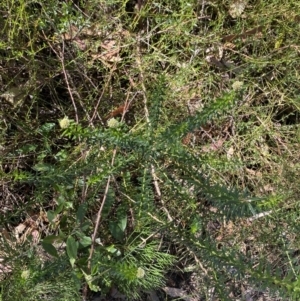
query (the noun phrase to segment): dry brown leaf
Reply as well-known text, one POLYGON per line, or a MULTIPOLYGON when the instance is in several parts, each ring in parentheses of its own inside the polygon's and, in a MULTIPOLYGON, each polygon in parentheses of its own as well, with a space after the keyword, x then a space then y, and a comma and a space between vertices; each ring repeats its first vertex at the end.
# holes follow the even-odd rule
POLYGON ((26 228, 26 225, 22 223, 20 224, 19 225, 15 227, 15 235, 18 240, 19 238, 19 236, 23 233, 26 228))
POLYGON ((244 169, 247 170, 245 171, 251 175, 255 176, 257 172, 254 170, 248 168, 244 169))
POLYGON ((63 40, 68 41, 74 39, 77 35, 79 31, 78 27, 77 27, 73 25, 71 25, 68 31, 61 34, 61 38, 62 36, 63 40))
POLYGON ((31 233, 33 239, 33 243, 37 244, 38 243, 40 239, 40 235, 38 231, 37 230, 33 230, 31 233))
POLYGON ((75 38, 73 42, 74 42, 81 51, 85 51, 87 48, 87 43, 85 42, 86 41, 78 38, 75 38))
POLYGON ((236 45, 230 42, 227 42, 223 45, 224 49, 233 49, 237 46, 236 45))
POLYGON ((224 141, 224 139, 220 139, 218 140, 214 143, 211 144, 211 150, 215 151, 220 149, 221 148, 222 148, 224 141))
POLYGON ((105 41, 105 42, 101 44, 101 47, 107 51, 102 52, 101 54, 101 58, 107 61, 112 62, 117 62, 121 61, 121 59, 119 55, 120 49, 120 48, 116 41, 112 40, 108 41, 105 41))
POLYGON ((82 31, 79 30, 77 26, 71 25, 68 31, 61 34, 61 38, 66 41, 71 41, 82 51, 86 50, 87 48, 87 44, 86 39, 80 38, 81 36, 82 38, 82 31))
POLYGON ((208 145, 202 147, 202 151, 207 153, 208 152, 216 151, 222 148, 224 141, 224 139, 220 139, 218 140, 214 143, 212 143, 208 145))
POLYGON ((227 158, 229 161, 232 157, 234 153, 234 149, 232 145, 228 150, 227 153, 227 158))
POLYGON ((234 2, 230 4, 229 11, 230 16, 234 18, 240 17, 244 11, 246 7, 247 3, 247 1, 243 0, 237 0, 239 1, 234 1, 234 2))

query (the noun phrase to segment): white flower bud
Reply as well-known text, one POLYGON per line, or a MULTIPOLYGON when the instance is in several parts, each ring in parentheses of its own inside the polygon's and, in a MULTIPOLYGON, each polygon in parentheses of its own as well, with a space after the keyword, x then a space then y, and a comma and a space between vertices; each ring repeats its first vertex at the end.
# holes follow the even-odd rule
POLYGON ((116 128, 120 126, 120 122, 114 118, 112 118, 108 120, 107 123, 108 127, 111 128, 116 128))
POLYGON ((63 119, 59 120, 59 124, 62 129, 65 129, 69 127, 70 123, 70 122, 69 118, 65 116, 63 119))

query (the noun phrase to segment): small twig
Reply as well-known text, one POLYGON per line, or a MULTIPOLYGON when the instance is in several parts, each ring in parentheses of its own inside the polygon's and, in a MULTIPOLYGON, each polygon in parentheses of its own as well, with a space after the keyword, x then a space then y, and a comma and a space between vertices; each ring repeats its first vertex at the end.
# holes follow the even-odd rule
POLYGON ((202 0, 201 13, 201 17, 205 16, 204 15, 205 6, 206 2, 205 0, 202 0))
MULTIPOLYGON (((98 88, 91 79, 91 78, 86 75, 85 72, 81 72, 81 74, 91 85, 94 89, 96 92, 98 89, 98 88)), ((89 125, 93 127, 94 127, 93 119, 87 115, 88 117, 89 125)), ((96 114, 100 121, 103 126, 104 124, 104 123, 101 117, 98 112, 97 110, 96 114)))
POLYGON ((186 245, 186 247, 185 245, 186 249, 191 253, 189 254, 192 254, 195 260, 195 261, 200 268, 205 274, 206 275, 208 275, 208 272, 204 267, 194 252, 186 245))
POLYGON ((100 97, 98 99, 95 107, 94 110, 92 117, 89 123, 89 125, 91 125, 95 118, 98 112, 98 108, 105 92, 111 79, 112 75, 112 73, 115 69, 116 68, 112 68, 111 72, 110 72, 108 80, 106 81, 104 87, 103 86, 102 91, 100 97))
MULTIPOLYGON (((88 264, 87 269, 88 267, 88 273, 90 273, 91 269, 91 263, 95 248, 95 243, 100 223, 101 217, 102 212, 107 198, 108 192, 110 186, 111 178, 111 174, 108 178, 104 194, 99 210, 97 214, 95 228, 94 226, 94 231, 92 235, 92 239, 89 257, 88 258, 88 264)), ((84 288, 83 289, 83 299, 85 300, 87 299, 88 289, 88 284, 86 283, 84 288)), ((113 166, 117 151, 116 147, 113 152, 113 154, 111 162, 111 166, 113 166)))
POLYGON ((165 204, 162 198, 161 190, 160 189, 157 178, 154 165, 152 163, 151 166, 151 173, 153 180, 154 186, 158 197, 163 206, 163 209, 167 215, 169 222, 173 221, 173 219, 170 214, 166 207, 165 208, 165 204))
MULTIPOLYGON (((96 223, 94 229, 94 231, 92 237, 92 241, 89 258, 88 259, 88 268, 90 271, 91 265, 91 260, 94 252, 96 236, 99 228, 101 217, 102 212, 104 207, 110 185, 111 179, 111 174, 108 178, 103 198, 99 209, 97 214, 96 223)), ((113 154, 111 162, 111 166, 115 165, 114 164, 115 159, 117 151, 117 149, 113 149, 113 154)))
POLYGON ((72 78, 67 70, 66 71, 67 77, 69 81, 72 86, 72 89, 74 96, 75 94, 82 108, 86 115, 87 120, 90 122, 91 118, 89 115, 89 114, 86 109, 82 101, 82 98, 78 92, 75 87, 76 87, 74 83, 72 78))
POLYGON ((273 212, 271 209, 270 211, 259 213, 247 219, 250 223, 251 222, 262 217, 268 216, 273 212))
POLYGON ((148 214, 151 218, 160 223, 163 225, 166 224, 164 222, 160 220, 155 216, 148 212, 147 211, 147 216, 148 214))
MULTIPOLYGON (((62 41, 62 50, 58 52, 58 51, 54 49, 54 48, 50 43, 47 38, 44 32, 43 33, 43 34, 49 46, 56 55, 60 61, 61 62, 62 70, 69 94, 71 99, 75 114, 76 123, 78 124, 79 122, 78 112, 73 94, 77 94, 76 95, 80 102, 80 97, 79 93, 75 90, 74 91, 74 86, 73 81, 70 75, 66 69, 65 66, 64 58, 65 48, 65 44, 63 40, 62 41), (72 83, 73 89, 74 92, 73 93, 70 85, 70 81, 72 83)), ((81 104, 87 116, 88 120, 90 120, 90 118, 88 114, 84 108, 83 104, 81 104)))
POLYGON ((65 68, 64 57, 65 45, 63 41, 62 42, 62 52, 61 50, 59 55, 56 50, 52 47, 52 46, 48 41, 48 44, 55 53, 61 62, 62 68, 62 69, 67 87, 72 103, 74 109, 76 122, 78 125, 79 121, 78 112, 74 98, 70 86, 67 73, 65 68))
MULTIPOLYGON (((97 214, 96 221, 94 229, 92 236, 92 240, 90 249, 90 253, 88 259, 88 266, 87 266, 89 273, 91 270, 91 263, 95 248, 95 244, 96 238, 100 224, 103 209, 106 202, 107 197, 112 177, 112 175, 111 174, 108 178, 106 185, 104 194, 101 203, 100 207, 97 214)), ((116 147, 113 151, 112 159, 110 165, 112 167, 113 167, 115 160, 117 152, 117 148, 116 147)), ((83 295, 85 299, 87 298, 88 288, 88 284, 86 284, 83 290, 83 295)), ((136 93, 135 94, 129 102, 129 93, 128 91, 127 96, 125 101, 125 105, 127 105, 132 102, 134 97, 135 97, 136 93)), ((126 113, 126 110, 124 110, 121 120, 122 121, 123 121, 126 113)))
POLYGON ((76 3, 72 0, 72 3, 74 6, 75 7, 79 10, 81 14, 82 14, 89 19, 92 18, 84 12, 76 3))

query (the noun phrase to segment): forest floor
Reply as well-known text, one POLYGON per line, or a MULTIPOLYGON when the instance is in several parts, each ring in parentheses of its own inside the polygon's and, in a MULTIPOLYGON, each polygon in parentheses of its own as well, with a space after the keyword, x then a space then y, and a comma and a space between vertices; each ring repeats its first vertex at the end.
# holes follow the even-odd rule
POLYGON ((142 0, 80 1, 17 1, 3 0, 0 5, 0 162, 0 300, 94 300, 197 300, 224 301, 298 300, 299 294, 299 279, 300 111, 300 4, 296 1, 256 1, 244 0, 190 1, 184 0, 146 1, 142 0))

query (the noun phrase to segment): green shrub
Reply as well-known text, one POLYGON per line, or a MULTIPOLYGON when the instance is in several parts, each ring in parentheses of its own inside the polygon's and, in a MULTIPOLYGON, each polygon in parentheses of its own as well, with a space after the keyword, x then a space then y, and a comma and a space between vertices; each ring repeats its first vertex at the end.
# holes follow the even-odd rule
POLYGON ((297 301, 299 286, 298 198, 299 194, 299 78, 297 3, 281 1, 238 3, 240 11, 232 12, 237 2, 161 1, 104 1, 20 1, 1 1, 0 8, 1 39, 0 44, 1 77, 0 84, 1 119, 0 124, 1 179, 0 228, 4 238, 0 242, 0 264, 11 266, 11 270, 1 282, 0 297, 5 300, 76 300, 92 291, 108 294, 114 288, 131 299, 143 299, 145 293, 165 287, 168 280, 176 275, 195 280, 193 294, 199 299, 215 297, 221 300, 237 300, 245 297, 245 290, 276 293, 297 301), (16 233, 19 226, 27 227, 25 233, 16 233), (128 113, 121 108, 128 105, 128 113))

